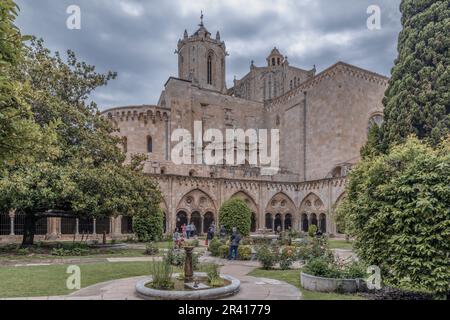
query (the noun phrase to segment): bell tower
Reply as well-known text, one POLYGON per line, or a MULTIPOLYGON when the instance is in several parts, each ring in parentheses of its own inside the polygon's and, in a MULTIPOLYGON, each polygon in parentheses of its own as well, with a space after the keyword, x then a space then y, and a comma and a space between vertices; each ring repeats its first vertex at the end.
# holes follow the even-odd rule
POLYGON ((225 79, 226 65, 225 61, 227 55, 225 43, 221 41, 219 31, 217 31, 215 38, 212 38, 210 32, 206 28, 203 21, 203 12, 202 12, 198 29, 193 35, 189 36, 186 29, 184 33, 183 38, 178 41, 178 47, 176 51, 178 55, 178 60, 179 78, 190 81, 202 88, 213 90, 223 93, 227 91, 225 79))

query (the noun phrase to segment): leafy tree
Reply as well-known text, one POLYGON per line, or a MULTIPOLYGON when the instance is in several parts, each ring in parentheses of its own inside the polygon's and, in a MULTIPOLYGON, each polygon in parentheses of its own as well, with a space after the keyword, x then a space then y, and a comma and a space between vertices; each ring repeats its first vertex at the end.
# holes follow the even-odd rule
POLYGON ((148 177, 142 173, 142 157, 137 157, 128 165, 123 165, 124 155, 118 147, 119 139, 112 134, 115 130, 111 123, 101 117, 96 104, 88 99, 92 91, 116 77, 115 73, 98 74, 94 67, 78 60, 73 52, 68 50, 66 63, 58 53, 53 54, 44 47, 43 41, 33 38, 29 47, 25 48, 16 65, 7 70, 10 81, 27 84, 27 90, 21 91, 21 97, 30 107, 29 111, 36 126, 43 132, 51 130, 54 138, 52 142, 45 145, 42 152, 36 154, 31 161, 9 161, 0 179, 0 208, 4 210, 14 209, 25 214, 23 245, 29 245, 33 243, 36 221, 44 217, 99 217, 119 215, 137 215, 147 217, 151 222, 159 225, 159 212, 160 194, 157 185, 148 177))
POLYGON ((31 158, 36 151, 42 151, 43 147, 51 144, 54 137, 51 131, 42 132, 33 120, 31 110, 23 96, 25 92, 29 90, 27 84, 12 80, 10 74, 11 68, 19 63, 22 56, 23 46, 22 42, 28 38, 22 36, 14 23, 18 10, 18 8, 12 0, 5 0, 0 2, 0 169, 6 164, 12 161, 17 161, 23 158, 31 158))
POLYGON ((431 291, 442 295, 449 290, 450 278, 450 217, 449 213, 450 203, 450 136, 435 149, 411 136, 404 144, 393 147, 387 155, 381 155, 364 160, 352 169, 346 190, 347 195, 338 209, 337 214, 345 219, 345 225, 349 233, 356 238, 354 245, 359 257, 370 264, 379 266, 383 271, 382 276, 384 281, 392 285, 431 291))
POLYGON ((361 148, 360 153, 363 159, 364 158, 370 157, 378 155, 383 152, 382 141, 381 128, 376 124, 374 124, 370 127, 368 135, 368 139, 365 145, 361 148))
POLYGON ((249 235, 251 227, 251 211, 247 204, 243 200, 234 198, 224 202, 219 211, 219 218, 220 224, 224 226, 228 233, 231 233, 233 227, 236 227, 240 234, 245 236, 249 235))
POLYGON ((450 44, 450 12, 448 0, 403 0, 400 7, 402 14, 402 21, 403 29, 399 36, 398 49, 399 55, 395 62, 389 86, 385 94, 384 105, 383 143, 385 150, 393 144, 404 142, 410 134, 414 134, 420 139, 426 139, 433 145, 437 145, 441 139, 446 137, 449 132, 450 124, 450 70, 449 66, 450 62, 449 48, 450 44))

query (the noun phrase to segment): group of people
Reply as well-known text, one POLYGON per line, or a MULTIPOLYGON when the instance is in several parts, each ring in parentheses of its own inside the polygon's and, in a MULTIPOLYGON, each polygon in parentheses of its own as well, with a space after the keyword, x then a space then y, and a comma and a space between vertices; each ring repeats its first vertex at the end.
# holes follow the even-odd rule
MULTIPOLYGON (((180 231, 177 226, 173 234, 173 240, 176 248, 180 248, 185 239, 189 239, 196 236, 196 229, 195 224, 192 223, 188 224, 183 224, 180 231)), ((230 245, 229 249, 228 260, 236 260, 238 256, 238 248, 241 240, 241 236, 237 230, 234 226, 232 229, 232 233, 230 237, 230 245)), ((216 228, 215 224, 211 224, 211 225, 208 229, 205 243, 206 247, 212 239, 213 240, 216 234, 216 228)), ((225 239, 227 235, 226 228, 222 225, 219 232, 219 236, 221 240, 225 239)))

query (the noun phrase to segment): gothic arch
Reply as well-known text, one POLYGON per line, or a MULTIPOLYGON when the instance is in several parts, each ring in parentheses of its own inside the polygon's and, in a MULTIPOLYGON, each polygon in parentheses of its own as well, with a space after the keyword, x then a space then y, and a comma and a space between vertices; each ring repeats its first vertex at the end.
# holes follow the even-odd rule
POLYGON ((203 233, 206 228, 213 222, 217 222, 217 212, 215 203, 211 196, 204 191, 200 189, 193 189, 185 194, 180 200, 176 210, 177 220, 179 220, 178 214, 181 212, 185 212, 187 217, 187 222, 191 222, 195 224, 198 233, 203 233), (206 221, 207 227, 204 223, 206 217, 206 221))
MULTIPOLYGON (((266 219, 268 222, 268 214, 272 219, 272 226, 275 230, 279 225, 283 231, 286 226, 286 215, 289 220, 288 226, 295 226, 294 221, 295 213, 297 212, 295 204, 289 196, 282 192, 280 192, 273 196, 268 203, 265 209, 266 219)), ((265 226, 269 225, 267 222, 265 226)))
POLYGON ((185 194, 181 199, 178 204, 176 211, 182 210, 186 211, 190 216, 194 211, 198 211, 202 215, 208 212, 215 214, 217 212, 215 203, 211 196, 204 191, 200 189, 193 189, 185 194))
POLYGON ((335 211, 338 206, 346 196, 346 194, 344 191, 337 199, 334 203, 332 209, 333 207, 333 211, 335 211))
MULTIPOLYGON (((337 199, 332 206, 332 211, 334 216, 335 213, 337 208, 341 202, 345 199, 346 195, 346 194, 344 191, 337 199)), ((339 224, 336 224, 336 229, 337 233, 344 233, 344 230, 341 230, 339 224)))
POLYGON ((307 231, 307 226, 316 225, 324 233, 328 231, 327 229, 326 222, 328 218, 327 215, 326 208, 323 201, 316 194, 311 192, 302 200, 299 210, 300 217, 299 221, 300 221, 299 229, 303 231, 307 231))

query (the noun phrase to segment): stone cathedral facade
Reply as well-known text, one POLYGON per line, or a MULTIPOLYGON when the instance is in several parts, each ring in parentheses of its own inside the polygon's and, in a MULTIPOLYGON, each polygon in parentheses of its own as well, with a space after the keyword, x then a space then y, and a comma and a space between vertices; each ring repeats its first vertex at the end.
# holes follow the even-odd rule
MULTIPOLYGON (((252 232, 264 229, 291 228, 306 231, 309 225, 314 224, 325 233, 337 234, 333 216, 337 205, 344 196, 347 171, 359 160, 360 147, 365 143, 369 126, 381 124, 383 111, 382 100, 389 78, 339 61, 318 74, 315 68, 305 69, 291 66, 287 58, 276 47, 268 54, 265 66, 256 66, 252 61, 248 72, 241 80, 235 79, 231 89, 226 86, 226 68, 227 48, 218 31, 214 37, 201 22, 197 31, 190 36, 186 30, 177 45, 178 65, 178 76, 169 78, 157 104, 110 108, 101 115, 113 122, 123 140, 123 148, 129 158, 133 154, 147 154, 148 158, 144 170, 152 178, 157 180, 163 195, 162 207, 165 214, 165 230, 169 233, 184 223, 192 221, 202 233, 213 223, 219 224, 218 213, 221 203, 235 196, 244 199, 252 210, 252 232), (280 171, 274 176, 261 176, 261 167, 246 164, 238 166, 220 165, 175 165, 171 159, 171 133, 179 127, 193 132, 194 121, 202 121, 203 129, 214 128, 222 130, 233 128, 280 129, 280 171)), ((119 217, 103 223, 103 229, 116 236, 131 232, 129 218, 119 217)), ((61 221, 48 221, 47 234, 61 235, 64 228, 61 221)), ((245 145, 246 150, 259 146, 245 145)), ((98 225, 93 232, 98 232, 98 225)))

